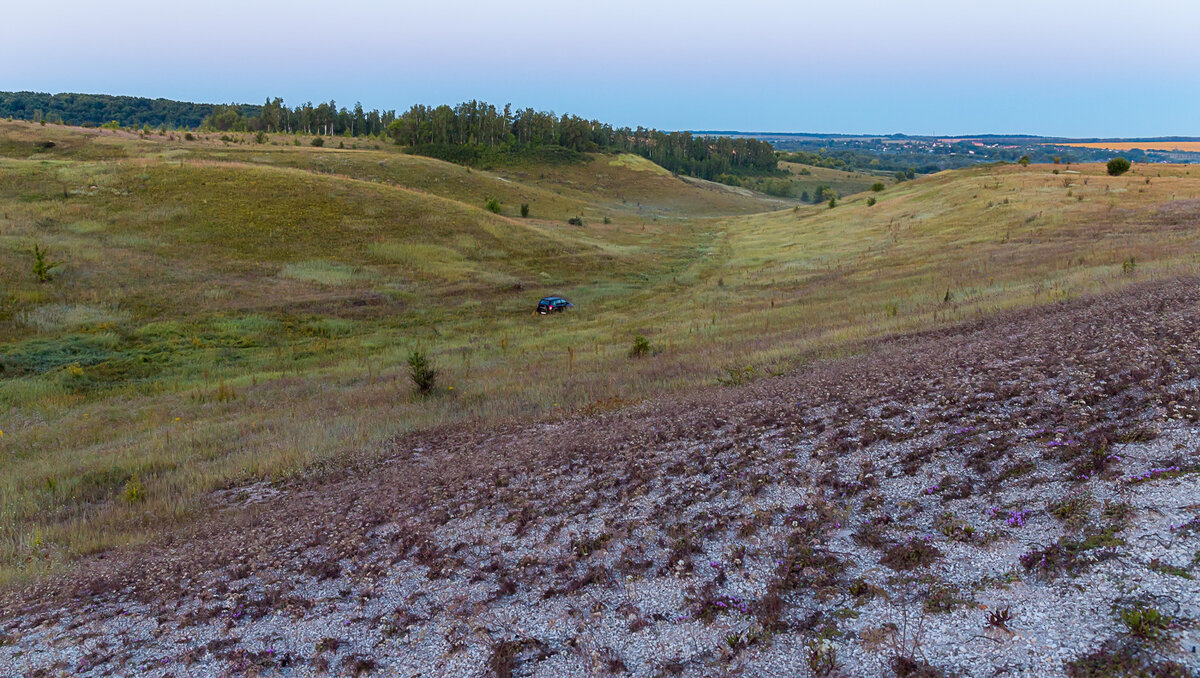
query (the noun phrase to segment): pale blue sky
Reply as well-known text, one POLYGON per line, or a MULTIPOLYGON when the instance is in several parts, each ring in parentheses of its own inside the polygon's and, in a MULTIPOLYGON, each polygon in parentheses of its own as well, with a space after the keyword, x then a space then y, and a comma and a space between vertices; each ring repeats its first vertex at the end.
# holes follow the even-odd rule
POLYGON ((414 103, 453 103, 472 98, 594 117, 616 124, 676 129, 942 134, 994 132, 1078 136, 1200 135, 1200 2, 1179 0, 991 0, 828 0, 820 3, 755 0, 666 3, 655 0, 438 2, 240 2, 212 0, 187 6, 129 0, 57 0, 49 10, 40 2, 10 3, 0 23, 0 89, 128 94, 199 101, 260 103, 268 94, 296 103, 334 99, 341 105, 403 109, 414 103))

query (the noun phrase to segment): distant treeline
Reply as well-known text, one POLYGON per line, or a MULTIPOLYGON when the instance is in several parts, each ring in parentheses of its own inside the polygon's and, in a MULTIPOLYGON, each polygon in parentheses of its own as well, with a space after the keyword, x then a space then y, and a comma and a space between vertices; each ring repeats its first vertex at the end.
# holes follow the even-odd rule
POLYGON ((200 124, 201 129, 216 131, 241 131, 279 133, 298 133, 353 137, 366 136, 379 136, 385 134, 389 125, 396 119, 395 111, 365 110, 359 102, 351 109, 339 108, 334 100, 314 105, 310 102, 288 108, 281 98, 268 99, 260 106, 233 105, 217 106, 200 124))
POLYGON ((771 173, 778 171, 773 148, 769 143, 752 139, 693 135, 689 132, 666 132, 644 128, 617 127, 598 121, 526 108, 514 111, 510 105, 500 109, 483 102, 471 101, 454 106, 414 106, 390 123, 387 130, 396 141, 419 153, 467 163, 514 151, 558 146, 572 152, 621 151, 639 154, 672 171, 708 179, 724 174, 771 173))
MULTIPOLYGON (((54 94, 31 92, 0 92, 0 116, 26 120, 81 126, 97 126, 114 121, 125 127, 157 127, 197 129, 219 106, 214 105, 137 97, 87 94, 54 94)), ((259 116, 259 106, 241 106, 243 116, 259 116)))
POLYGON ((0 116, 94 126, 115 122, 120 126, 183 128, 228 132, 300 133, 333 136, 388 136, 412 152, 465 164, 481 164, 513 157, 536 157, 543 160, 570 160, 582 152, 621 151, 639 154, 674 172, 712 180, 723 175, 767 175, 779 172, 773 148, 767 141, 613 126, 596 120, 526 108, 514 110, 509 104, 501 108, 479 101, 432 107, 416 104, 405 112, 366 110, 358 103, 350 110, 334 102, 288 106, 279 98, 269 98, 261 105, 219 105, 103 95, 19 93, 0 93, 0 116))

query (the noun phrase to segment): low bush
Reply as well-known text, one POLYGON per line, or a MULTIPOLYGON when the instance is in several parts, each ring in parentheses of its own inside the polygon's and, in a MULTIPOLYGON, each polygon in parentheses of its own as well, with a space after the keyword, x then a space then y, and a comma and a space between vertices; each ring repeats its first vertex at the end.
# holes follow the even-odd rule
POLYGON ((904 542, 894 545, 888 550, 880 561, 884 565, 894 570, 908 570, 929 565, 942 557, 943 553, 927 538, 914 537, 904 542))
POLYGON ((146 491, 144 486, 135 474, 125 483, 122 494, 123 500, 128 504, 139 503, 145 499, 146 495, 146 491))
POLYGON ((656 351, 649 341, 644 335, 639 334, 634 337, 633 343, 628 353, 629 357, 634 358, 639 358, 653 354, 656 351))
POLYGON ((412 351, 407 358, 410 379, 421 394, 429 394, 435 388, 438 372, 425 353, 421 351, 412 351))
POLYGON ((60 262, 53 262, 48 260, 48 251, 34 244, 34 262, 32 270, 39 282, 49 282, 52 278, 51 271, 60 266, 60 262))
POLYGON ((1172 624, 1171 619, 1156 608, 1148 604, 1139 602, 1116 610, 1118 617, 1132 636, 1148 641, 1155 642, 1165 640, 1168 636, 1172 624))
POLYGON ((1195 673, 1175 661, 1160 661, 1150 652, 1138 646, 1136 642, 1109 640, 1093 652, 1068 663, 1064 667, 1066 675, 1071 678, 1194 678, 1195 673))
POLYGON ((1118 176, 1123 174, 1130 170, 1131 166, 1131 162, 1127 159, 1119 156, 1109 160, 1107 164, 1107 173, 1112 176, 1118 176))

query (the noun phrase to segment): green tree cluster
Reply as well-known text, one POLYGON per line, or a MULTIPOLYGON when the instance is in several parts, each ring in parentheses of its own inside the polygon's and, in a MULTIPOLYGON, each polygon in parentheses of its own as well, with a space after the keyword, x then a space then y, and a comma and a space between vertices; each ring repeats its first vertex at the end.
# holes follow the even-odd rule
POLYGON ((434 107, 418 105, 399 115, 389 124, 388 132, 396 142, 418 153, 467 164, 486 158, 491 153, 558 147, 571 152, 620 151, 639 154, 674 172, 712 180, 723 174, 778 173, 777 160, 771 144, 756 139, 695 135, 689 132, 667 132, 644 128, 617 127, 598 121, 526 108, 514 110, 509 104, 501 108, 474 100, 453 107, 446 105, 434 107))
POLYGON ((1131 162, 1126 158, 1118 156, 1109 160, 1107 164, 1107 173, 1112 176, 1118 176, 1125 173, 1131 169, 1131 162))

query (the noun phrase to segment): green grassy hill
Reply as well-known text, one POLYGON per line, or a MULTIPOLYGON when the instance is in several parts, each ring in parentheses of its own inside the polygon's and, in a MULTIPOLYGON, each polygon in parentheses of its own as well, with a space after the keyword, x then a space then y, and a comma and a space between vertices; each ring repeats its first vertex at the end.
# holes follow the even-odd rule
POLYGON ((788 179, 793 186, 793 194, 798 196, 805 192, 814 195, 820 186, 828 186, 840 196, 847 196, 869 190, 873 184, 881 182, 888 186, 895 183, 891 173, 881 172, 875 174, 864 172, 853 172, 780 161, 780 167, 788 172, 788 179))
POLYGON ((1196 271, 1200 182, 1185 166, 1143 166, 1115 179, 1098 166, 977 167, 890 186, 868 207, 865 194, 847 198, 837 207, 786 207, 761 195, 678 178, 636 156, 595 155, 580 163, 473 170, 371 144, 358 149, 223 142, 218 137, 186 139, 8 122, 0 124, 0 426, 0 581, 36 575, 84 553, 138 540, 203 513, 213 491, 369 462, 396 433, 463 420, 504 421, 576 409, 612 407, 656 393, 753 378, 861 347, 865 340, 957 323, 1001 308, 1054 301, 1144 279, 1196 271), (427 351, 441 371, 440 386, 432 397, 417 396, 407 381, 405 359, 415 349, 427 351), (558 318, 532 315, 535 300, 547 293, 566 294, 577 309, 558 318), (35 244, 61 264, 49 282, 38 282, 32 271, 35 244), (644 335, 654 349, 641 358, 628 355, 635 335, 644 335), (493 196, 502 202, 499 216, 482 209, 493 196), (582 213, 584 226, 564 222, 582 213), (516 216, 527 201, 531 218, 516 216))

